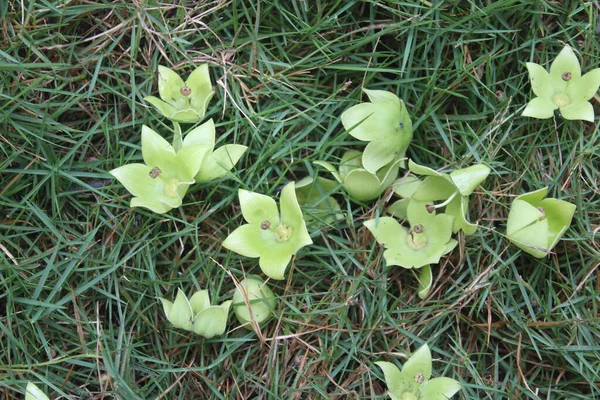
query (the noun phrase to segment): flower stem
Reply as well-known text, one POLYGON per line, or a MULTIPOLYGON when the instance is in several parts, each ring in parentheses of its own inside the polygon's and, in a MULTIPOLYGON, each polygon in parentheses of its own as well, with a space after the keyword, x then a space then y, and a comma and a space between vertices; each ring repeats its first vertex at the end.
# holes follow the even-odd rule
POLYGON ((176 152, 177 152, 182 148, 183 144, 183 137, 182 133, 181 128, 178 122, 172 121, 174 126, 173 147, 175 151, 176 152))

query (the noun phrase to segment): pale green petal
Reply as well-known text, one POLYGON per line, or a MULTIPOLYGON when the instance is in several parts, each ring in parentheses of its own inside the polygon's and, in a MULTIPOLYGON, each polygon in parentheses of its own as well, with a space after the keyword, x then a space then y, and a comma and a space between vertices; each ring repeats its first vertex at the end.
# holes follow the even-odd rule
POLYGON ((26 388, 25 400, 49 400, 49 397, 40 389, 33 383, 32 382, 28 382, 26 388))
POLYGON ((176 158, 177 165, 179 165, 180 179, 190 184, 194 183, 194 178, 199 172, 204 163, 209 156, 209 152, 213 148, 209 145, 184 145, 177 153, 176 158))
POLYGON ((361 89, 366 93, 368 97, 370 102, 375 103, 387 102, 399 108, 401 101, 396 95, 388 91, 380 90, 371 90, 365 88, 361 89))
POLYGON ((365 169, 370 172, 375 174, 381 168, 389 163, 397 157, 403 157, 405 149, 400 149, 396 144, 389 140, 376 140, 369 143, 364 150, 362 157, 362 163, 365 169))
POLYGON ((168 319, 173 303, 163 298, 159 298, 163 306, 163 310, 165 314, 165 317, 168 319))
POLYGON ((163 101, 156 97, 152 96, 144 97, 144 100, 152 105, 162 114, 167 118, 172 119, 173 115, 178 111, 174 106, 163 101))
POLYGON ((409 169, 410 171, 417 175, 434 176, 443 177, 444 175, 428 167, 417 164, 411 160, 410 159, 408 163, 409 169))
POLYGON ((232 301, 226 301, 220 306, 211 306, 204 309, 198 314, 195 317, 193 328, 193 331, 197 334, 209 339, 217 335, 221 335, 225 332, 228 315, 228 311, 232 301))
POLYGON ((223 241, 222 246, 229 250, 237 253, 243 256, 253 258, 259 257, 264 253, 270 251, 270 247, 277 244, 274 233, 268 230, 261 229, 260 225, 254 224, 246 224, 237 228, 223 241))
MULTIPOLYGON (((233 297, 233 303, 234 311, 238 320, 243 324, 255 321, 260 324, 271 318, 276 305, 276 300, 272 291, 262 279, 254 276, 249 276, 237 285, 233 297)), ((248 329, 252 329, 251 325, 247 325, 248 329)))
POLYGON ((415 191, 418 189, 422 182, 419 178, 412 174, 409 174, 405 176, 396 180, 393 184, 394 193, 398 195, 403 198, 411 198, 415 191))
POLYGON ((275 200, 268 196, 242 189, 239 189, 238 194, 240 204, 244 218, 249 223, 259 225, 265 221, 269 221, 272 227, 280 224, 279 213, 275 200))
POLYGON ((544 98, 549 99, 555 94, 554 82, 549 73, 541 66, 535 63, 528 62, 526 65, 528 70, 531 83, 532 89, 536 96, 544 98))
POLYGON ((526 107, 522 114, 523 116, 536 118, 541 119, 545 119, 550 118, 554 115, 554 110, 558 109, 558 106, 556 105, 550 100, 546 98, 536 97, 529 102, 526 107))
POLYGON ((196 123, 201 121, 202 117, 194 109, 188 108, 178 111, 176 111, 170 119, 173 121, 181 123, 196 123))
POLYGON ((552 63, 550 67, 550 74, 552 78, 555 82, 559 82, 563 81, 562 74, 566 72, 571 73, 572 79, 576 79, 581 77, 581 71, 579 62, 574 52, 571 47, 567 45, 563 49, 555 59, 552 63))
POLYGON ((408 205, 412 199, 402 199, 395 202, 386 209, 386 212, 392 215, 394 218, 402 220, 402 219, 406 219, 407 215, 407 211, 408 205))
POLYGON ((450 177, 452 181, 456 186, 462 196, 468 196, 485 180, 491 171, 489 167, 483 164, 476 164, 469 167, 457 170, 450 173, 450 177))
POLYGON ((208 290, 200 290, 195 293, 189 300, 194 315, 198 314, 202 310, 210 306, 210 300, 208 290))
POLYGON ((286 251, 285 246, 274 246, 266 252, 262 254, 259 260, 259 265, 262 271, 269 277, 276 280, 283 280, 285 271, 292 257, 292 254, 286 251))
POLYGON ((515 199, 525 201, 529 203, 534 206, 538 206, 544 197, 546 197, 548 191, 548 187, 543 187, 543 188, 517 196, 515 199))
POLYGON ((421 399, 434 400, 445 400, 449 399, 461 389, 459 382, 453 379, 444 377, 440 377, 425 381, 419 389, 421 399))
POLYGON ((397 242, 405 240, 407 233, 405 228, 401 226, 397 220, 391 217, 381 217, 377 219, 368 220, 363 223, 373 235, 379 244, 387 248, 395 246, 397 242))
POLYGON ((145 164, 151 167, 155 167, 160 166, 163 170, 163 166, 174 159, 176 154, 172 146, 163 138, 157 133, 145 125, 142 128, 141 140, 142 144, 142 153, 145 164))
POLYGON ((351 172, 356 169, 362 169, 362 154, 360 151, 352 150, 347 150, 343 155, 340 162, 339 170, 339 174, 342 180, 345 180, 347 175, 351 172))
POLYGON ((421 375, 425 381, 430 379, 431 375, 432 358, 429 346, 425 343, 407 360, 403 366, 402 371, 403 375, 414 379, 417 375, 422 374, 421 375))
POLYGON ((412 198, 424 202, 430 202, 449 199, 453 194, 457 192, 458 188, 450 181, 446 175, 441 177, 437 176, 427 176, 422 182, 412 195, 412 198))
MULTIPOLYGON (((437 217, 441 216, 435 214, 435 211, 430 213, 427 209, 427 203, 425 202, 412 199, 407 208, 407 218, 412 228, 413 227, 419 224, 424 225, 429 225, 433 223, 433 221, 442 221, 437 217)), ((442 227, 436 227, 437 229, 442 227)))
POLYGON ((552 249, 568 228, 570 227, 571 221, 576 209, 575 205, 562 200, 549 198, 541 201, 540 206, 544 209, 546 217, 548 221, 548 249, 552 249))
POLYGON ((289 241, 294 246, 294 254, 301 248, 313 243, 307 230, 304 218, 296 197, 295 186, 294 182, 290 182, 282 189, 280 201, 281 217, 281 224, 288 226, 292 229, 292 235, 289 241))
POLYGON ((342 124, 351 136, 363 141, 384 140, 394 134, 399 123, 400 119, 400 112, 399 103, 395 105, 388 102, 383 102, 379 103, 362 103, 354 106, 344 112, 341 117, 342 124))
POLYGON ((199 172, 195 178, 197 182, 206 182, 223 177, 225 175, 231 170, 243 155, 247 149, 247 146, 232 144, 228 144, 217 149, 205 158, 199 172))
POLYGON ((376 176, 363 169, 354 169, 346 177, 343 186, 344 190, 353 198, 358 201, 368 201, 377 198, 381 193, 381 183, 376 176))
POLYGON ((326 170, 330 172, 339 183, 343 182, 342 178, 338 172, 332 164, 328 162, 322 161, 314 161, 313 164, 318 165, 325 168, 326 170))
POLYGON ((543 213, 535 206, 523 200, 517 198, 512 202, 507 221, 507 228, 506 230, 508 237, 539 220, 543 217, 543 213))
POLYGON ((171 324, 175 327, 180 328, 187 330, 192 330, 193 326, 192 321, 192 309, 188 300, 182 290, 178 288, 178 290, 175 301, 174 301, 169 314, 168 319, 171 324))
POLYGON ((202 144, 211 146, 211 152, 213 148, 214 150, 215 142, 216 130, 214 122, 212 118, 190 131, 184 138, 183 141, 184 146, 193 145, 197 145, 202 144))
POLYGON ((185 84, 191 89, 191 93, 189 97, 191 107, 196 110, 200 120, 204 117, 208 104, 214 94, 211 83, 208 68, 208 64, 202 64, 195 69, 190 75, 185 84))
POLYGON ((376 174, 378 178, 381 182, 380 187, 380 193, 382 193, 388 188, 392 185, 397 178, 400 167, 404 160, 402 159, 397 159, 397 160, 380 169, 376 174))
POLYGON ((154 212, 158 214, 163 214, 180 205, 181 205, 181 200, 179 200, 179 205, 171 206, 157 199, 142 198, 138 197, 133 197, 130 202, 130 207, 134 208, 135 207, 143 207, 149 209, 154 212))
POLYGON ((160 197, 164 195, 164 183, 160 178, 152 179, 150 175, 152 168, 143 164, 135 163, 119 167, 108 172, 113 176, 132 194, 137 197, 146 197, 157 200, 160 197))
POLYGON ((548 247, 548 219, 543 219, 545 220, 538 221, 519 230, 511 234, 506 234, 509 240, 524 251, 538 258, 542 258, 548 255, 550 249, 548 247))
POLYGON ((169 103, 179 109, 186 104, 185 98, 181 95, 180 90, 184 85, 184 82, 178 74, 169 68, 159 65, 158 67, 159 79, 158 81, 159 93, 162 100, 169 103))
POLYGON ((419 285, 418 294, 419 298, 424 299, 428 296, 431 290, 433 278, 431 269, 430 265, 425 265, 420 269, 419 276, 419 285))
POLYGON ((451 239, 446 243, 443 255, 445 255, 449 253, 455 249, 458 244, 458 241, 454 239, 451 239))
POLYGON ((594 110, 592 105, 587 101, 580 101, 578 102, 574 102, 566 106, 560 108, 560 112, 563 118, 570 120, 582 120, 590 122, 594 122, 594 110))
POLYGON ((402 394, 405 392, 410 392, 415 393, 418 386, 418 383, 414 381, 411 382, 395 365, 389 362, 379 361, 374 363, 381 368, 383 372, 390 397, 394 400, 403 400, 402 394))
POLYGON ((478 224, 469 223, 466 217, 468 206, 468 197, 457 196, 449 202, 446 207, 445 212, 450 215, 454 216, 453 233, 457 233, 461 229, 467 236, 474 234, 478 227, 478 224))
POLYGON ((566 92, 569 98, 574 102, 590 100, 597 92, 600 85, 600 68, 596 68, 582 76, 580 79, 573 79, 567 84, 566 92))

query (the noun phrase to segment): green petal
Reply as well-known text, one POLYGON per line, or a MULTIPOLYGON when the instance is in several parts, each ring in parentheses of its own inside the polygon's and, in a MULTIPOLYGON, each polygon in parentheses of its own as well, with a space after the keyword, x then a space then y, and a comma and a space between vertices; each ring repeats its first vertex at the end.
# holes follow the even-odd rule
POLYGON ((563 107, 560 107, 560 112, 563 118, 570 120, 582 120, 590 122, 594 122, 594 110, 592 105, 587 101, 581 101, 579 102, 575 102, 563 107))
POLYGON ((202 118, 195 109, 190 108, 186 108, 175 112, 170 119, 176 122, 185 123, 194 123, 201 122, 202 118))
POLYGON ((192 309, 188 300, 182 290, 178 288, 178 290, 175 301, 174 301, 169 314, 168 319, 174 327, 181 328, 187 330, 192 330, 193 326, 192 321, 192 309))
POLYGON ((339 170, 339 174, 342 180, 345 180, 346 176, 352 171, 356 169, 362 169, 362 154, 360 151, 352 150, 347 150, 343 155, 340 162, 339 170))
POLYGON ((449 174, 452 181, 456 186, 462 196, 468 196, 485 180, 491 171, 488 166, 481 164, 476 164, 469 167, 457 170, 449 174))
POLYGON ((469 223, 466 217, 468 206, 468 197, 457 196, 449 202, 446 207, 445 212, 450 215, 454 216, 454 221, 452 231, 456 233, 461 230, 468 236, 474 234, 478 227, 478 224, 469 223))
POLYGON ((379 244, 387 248, 395 246, 400 241, 405 240, 407 233, 405 228, 401 226, 397 220, 391 217, 380 217, 378 220, 374 219, 366 221, 363 224, 373 235, 379 244))
POLYGON ((541 219, 543 216, 542 212, 535 206, 523 200, 517 198, 512 202, 507 221, 507 227, 506 231, 508 236, 511 236, 527 226, 528 226, 541 219))
POLYGON ((381 183, 375 175, 363 169, 354 169, 346 177, 343 186, 344 190, 353 198, 358 201, 368 201, 376 198, 382 193, 381 183))
POLYGON ((420 186, 416 189, 412 196, 413 199, 425 202, 429 202, 442 200, 446 200, 452 196, 458 189, 446 176, 442 177, 434 176, 427 176, 422 182, 420 186))
POLYGON ((49 400, 49 397, 40 389, 33 383, 32 382, 28 382, 26 388, 25 400, 49 400))
POLYGON ((203 309, 195 318, 193 328, 193 332, 208 339, 221 334, 225 333, 229 307, 232 301, 227 301, 221 306, 213 306, 203 309))
POLYGON ((195 145, 207 145, 211 146, 211 151, 214 149, 215 143, 216 130, 214 122, 212 118, 190 131, 184 138, 183 141, 184 146, 195 145))
POLYGON ((596 94, 600 85, 600 68, 596 68, 582 76, 580 79, 572 79, 567 85, 566 92, 568 96, 573 102, 588 101, 596 94))
POLYGON ((273 246, 266 252, 262 254, 259 261, 259 265, 262 271, 269 277, 276 280, 283 280, 285 271, 293 255, 281 248, 282 246, 273 246))
POLYGON ((534 206, 538 206, 542 199, 546 196, 548 191, 548 187, 543 187, 543 188, 530 192, 522 194, 516 197, 515 199, 525 201, 529 203, 534 206))
POLYGON ((149 209, 154 212, 158 214, 163 214, 169 211, 174 208, 181 206, 181 200, 179 200, 179 204, 172 206, 168 204, 162 202, 156 199, 152 199, 135 197, 131 199, 130 203, 130 207, 134 208, 135 207, 143 207, 149 209))
POLYGON ((572 79, 576 79, 581 77, 581 71, 579 62, 574 52, 571 47, 567 45, 563 49, 555 59, 552 63, 550 69, 550 75, 554 82, 564 82, 562 78, 562 73, 568 72, 572 74, 572 79))
POLYGON ((361 89, 366 93, 368 97, 370 102, 374 103, 378 103, 387 102, 397 107, 400 107, 401 100, 394 94, 388 91, 380 90, 371 90, 365 88, 361 89))
POLYGON ((547 248, 551 250, 569 227, 576 208, 576 206, 565 201, 549 198, 541 201, 540 206, 544 209, 546 217, 548 221, 548 246, 547 248))
POLYGON ((377 103, 362 103, 354 106, 344 112, 341 117, 342 124, 349 134, 359 140, 365 141, 384 140, 394 135, 395 131, 398 126, 400 118, 399 114, 400 110, 399 105, 391 104, 387 102, 377 103))
POLYGON ((393 363, 380 361, 374 363, 379 366, 383 371, 389 394, 392 400, 403 400, 402 394, 405 392, 415 392, 418 385, 414 382, 410 382, 393 363))
POLYGON ((548 219, 543 219, 545 220, 538 221, 519 230, 511 234, 506 234, 509 240, 524 251, 538 258, 542 258, 548 255, 550 249, 548 247, 548 219))
POLYGON ((314 161, 313 164, 318 165, 323 167, 333 175, 336 180, 340 183, 344 182, 343 181, 342 177, 340 175, 333 165, 331 163, 323 161, 314 161))
POLYGON ((269 221, 272 227, 280 224, 279 213, 275 200, 268 196, 261 194, 248 191, 249 190, 239 189, 238 194, 240 204, 244 218, 249 223, 259 225, 265 221, 269 221))
MULTIPOLYGON (((276 305, 276 300, 272 291, 262 279, 254 276, 249 276, 237 285, 233 297, 233 303, 234 311, 238 320, 244 324, 255 320, 259 325, 271 318, 276 305)), ((247 326, 251 329, 251 326, 247 326)))
MULTIPOLYGON (((175 159, 176 152, 169 143, 157 133, 145 125, 142 128, 142 153, 145 164, 151 167, 155 167, 160 166, 161 168, 170 161, 175 159)), ((176 167, 171 167, 167 169, 176 169, 176 167)))
POLYGON ((144 100, 154 106, 161 114, 167 118, 172 119, 173 115, 178 111, 174 106, 163 101, 156 97, 152 96, 144 97, 144 100))
POLYGON ((208 157, 212 147, 208 145, 185 145, 177 152, 176 161, 179 166, 180 178, 183 181, 189 184, 194 183, 194 178, 199 172, 208 157))
POLYGON ((550 118, 554 115, 554 110, 558 109, 558 106, 554 104, 551 100, 545 98, 537 97, 529 102, 526 107, 521 116, 531 117, 539 119, 545 119, 550 118))
POLYGON ((431 269, 430 265, 425 265, 420 269, 419 278, 419 285, 418 294, 419 298, 424 299, 429 295, 432 286, 432 282, 433 278, 431 269))
POLYGON ((402 369, 402 374, 407 377, 412 378, 416 377, 417 375, 422 374, 423 379, 426 381, 430 379, 431 375, 432 360, 430 351, 429 346, 425 343, 407 360, 402 369))
POLYGON ((389 140, 378 140, 372 141, 366 146, 362 156, 362 163, 365 169, 370 172, 375 174, 381 168, 389 163, 397 157, 403 157, 405 149, 400 149, 396 144, 389 140))
POLYGON ((415 163, 411 160, 408 161, 409 170, 415 174, 419 175, 432 176, 443 177, 444 175, 428 167, 419 165, 415 163))
POLYGON ((413 199, 408 205, 407 210, 407 218, 412 228, 413 227, 419 224, 426 225, 432 224, 434 220, 438 217, 435 213, 435 211, 431 213, 427 210, 427 203, 413 199))
POLYGON ((260 225, 252 224, 246 224, 237 228, 223 241, 222 246, 229 250, 239 254, 243 256, 253 258, 260 257, 264 252, 269 251, 269 247, 275 245, 276 241, 273 233, 267 230, 267 231, 261 229, 260 225))
POLYGON ((440 377, 425 381, 419 389, 420 395, 422 399, 433 400, 444 400, 449 399, 461 389, 459 382, 453 379, 444 377, 440 377))
POLYGON ((408 205, 412 199, 402 199, 395 202, 386 209, 386 212, 390 214, 395 218, 401 220, 407 218, 407 211, 408 205))
POLYGON ((164 183, 160 178, 152 179, 149 175, 152 169, 152 168, 143 164, 136 163, 130 164, 109 171, 130 193, 137 197, 145 197, 156 200, 164 195, 164 183))
POLYGON ((165 317, 168 319, 170 312, 171 309, 173 305, 173 303, 163 298, 159 298, 163 306, 163 310, 165 314, 165 317))
POLYGON ((295 186, 294 182, 291 182, 282 189, 280 201, 281 217, 281 224, 289 226, 292 230, 292 237, 288 240, 294 245, 294 254, 302 247, 313 243, 307 230, 304 218, 296 197, 295 186))
POLYGON ((225 175, 233 168, 247 149, 247 146, 232 144, 228 144, 217 149, 205 158, 199 172, 195 178, 196 182, 206 182, 223 177, 225 175))
POLYGON ((197 111, 200 120, 204 117, 208 104, 214 94, 211 83, 208 68, 208 64, 202 64, 193 71, 188 78, 185 85, 191 89, 190 102, 192 108, 197 111))
POLYGON ((393 184, 394 193, 400 196, 400 197, 408 199, 412 197, 415 191, 418 189, 422 182, 419 178, 412 174, 409 174, 405 176, 396 180, 393 184))
POLYGON ((445 255, 449 253, 455 249, 458 244, 458 241, 454 239, 451 239, 446 243, 443 255, 445 255))
POLYGON ((159 65, 158 68, 159 77, 158 86, 161 99, 179 109, 187 103, 185 99, 180 93, 180 89, 184 86, 184 82, 178 74, 169 68, 159 65))
POLYGON ((397 160, 380 169, 376 175, 381 182, 380 187, 380 193, 381 193, 391 186, 397 178, 400 167, 404 160, 405 159, 397 159, 397 160))
POLYGON ((536 96, 544 98, 549 99, 555 94, 554 82, 549 73, 541 66, 535 63, 528 62, 526 65, 528 70, 531 83, 532 89, 536 96))
POLYGON ((189 300, 192 310, 194 316, 204 309, 210 306, 210 300, 208 290, 200 290, 195 293, 189 300))

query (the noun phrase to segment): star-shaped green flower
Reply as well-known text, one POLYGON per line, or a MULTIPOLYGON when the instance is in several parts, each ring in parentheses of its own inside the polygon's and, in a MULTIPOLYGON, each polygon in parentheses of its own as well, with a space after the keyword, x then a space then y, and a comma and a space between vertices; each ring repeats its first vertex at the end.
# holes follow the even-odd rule
POLYGON ((359 151, 353 150, 348 150, 342 157, 338 172, 331 163, 323 161, 315 161, 314 163, 327 169, 342 186, 347 193, 354 199, 358 201, 367 201, 375 199, 389 187, 397 177, 400 166, 403 159, 395 159, 375 173, 369 172, 362 164, 364 157, 359 151))
POLYGON ((159 92, 161 99, 154 96, 148 96, 143 99, 148 102, 158 109, 164 116, 173 121, 184 123, 196 123, 202 120, 206 112, 207 106, 214 93, 212 87, 208 70, 208 64, 202 64, 193 71, 185 82, 182 79, 178 74, 169 68, 162 66, 158 66, 159 79, 158 84, 159 92))
POLYGON ((454 217, 447 214, 436 215, 434 210, 428 210, 426 203, 413 200, 408 204, 407 213, 407 218, 410 225, 410 229, 405 228, 395 219, 391 217, 382 217, 363 222, 365 226, 371 231, 378 243, 386 248, 384 255, 387 265, 396 265, 406 268, 420 268, 426 265, 438 263, 441 257, 452 250, 458 242, 451 238, 454 217))
POLYGON ((194 178, 198 173, 206 155, 211 151, 212 147, 207 144, 194 144, 194 135, 187 135, 183 142, 183 146, 178 152, 162 137, 147 126, 142 127, 142 153, 145 164, 138 163, 130 164, 108 171, 123 184, 128 191, 134 195, 130 203, 131 207, 145 207, 157 213, 164 213, 181 205, 182 200, 190 185, 194 183, 194 178))
POLYGON ((596 68, 582 76, 579 62, 572 48, 567 44, 552 63, 548 72, 541 66, 535 63, 526 63, 529 73, 533 92, 537 96, 529 102, 522 115, 542 119, 550 118, 558 108, 562 116, 568 120, 584 120, 594 122, 594 110, 589 101, 596 93, 600 84, 600 68, 596 68))
POLYGON ((507 222, 507 237, 511 242, 524 251, 538 258, 547 256, 566 231, 570 225, 576 206, 565 201, 549 198, 544 199, 548 191, 547 187, 515 197, 512 203, 507 222))
POLYGON ((174 327, 190 331, 209 339, 217 335, 221 335, 225 332, 229 309, 232 303, 232 300, 226 301, 219 306, 211 306, 209 295, 207 290, 201 290, 196 292, 189 300, 180 288, 178 292, 174 303, 160 297, 166 317, 174 327))
POLYGON ((239 200, 243 216, 248 223, 237 228, 223 241, 223 247, 247 257, 255 258, 259 256, 259 266, 267 276, 279 280, 284 279, 284 273, 292 257, 301 248, 312 243, 295 192, 295 186, 292 181, 282 189, 280 203, 281 213, 279 213, 275 201, 267 196, 242 189, 239 190, 239 200))
POLYGON ((430 350, 427 344, 424 344, 406 361, 401 371, 393 364, 389 362, 374 362, 383 370, 388 391, 388 394, 392 400, 444 400, 449 399, 461 389, 459 382, 450 378, 440 377, 431 379, 432 365, 432 359, 430 350))
POLYGON ((406 208, 411 199, 431 204, 435 201, 443 201, 434 207, 438 208, 445 207, 445 213, 454 216, 453 232, 455 233, 461 230, 467 235, 473 234, 479 225, 470 223, 466 219, 469 201, 469 196, 474 190, 490 174, 490 168, 482 164, 476 164, 472 166, 454 171, 448 174, 440 173, 430 168, 409 161, 409 170, 415 174, 426 176, 422 181, 415 176, 411 174, 397 180, 394 184, 396 194, 403 198, 390 206, 387 211, 399 218, 404 218, 406 208))
POLYGON ((412 138, 413 133, 411 120, 405 105, 395 94, 386 91, 363 89, 371 101, 353 106, 342 114, 341 118, 344 128, 354 137, 360 140, 369 142, 362 156, 362 164, 365 169, 372 174, 376 174, 378 170, 398 159, 403 158, 412 138))

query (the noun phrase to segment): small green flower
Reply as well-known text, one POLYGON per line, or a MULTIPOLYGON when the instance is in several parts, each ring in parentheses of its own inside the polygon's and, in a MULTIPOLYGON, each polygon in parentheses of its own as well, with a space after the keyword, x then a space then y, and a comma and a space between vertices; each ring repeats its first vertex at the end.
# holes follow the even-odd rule
POLYGON ((453 379, 442 377, 430 379, 432 370, 432 359, 430 350, 427 344, 424 344, 406 361, 401 371, 393 364, 389 362, 374 362, 383 370, 388 391, 388 394, 392 400, 445 400, 450 398, 461 389, 459 382, 453 379))
POLYGON ((362 165, 361 160, 365 160, 361 152, 354 150, 348 150, 342 157, 338 172, 331 163, 323 161, 315 161, 315 164, 322 166, 330 172, 352 198, 358 201, 367 201, 375 199, 383 193, 393 182, 397 177, 402 159, 393 160, 382 168, 376 173, 371 173, 362 165))
POLYGON ((267 276, 279 280, 284 279, 284 273, 292 257, 301 248, 312 243, 295 192, 295 186, 292 181, 282 189, 280 203, 281 215, 278 210, 275 201, 267 196, 242 189, 239 190, 239 199, 243 217, 249 223, 236 228, 223 242, 224 247, 241 255, 254 258, 259 257, 259 266, 267 276))
POLYGON ((328 195, 334 191, 340 185, 336 182, 328 179, 318 177, 314 179, 308 176, 295 183, 295 186, 298 202, 306 211, 306 207, 311 207, 313 211, 303 214, 307 225, 318 227, 324 225, 332 225, 336 221, 344 218, 338 203, 333 197, 328 195))
POLYGON ((362 156, 362 164, 365 169, 372 174, 376 174, 380 169, 398 159, 403 158, 412 138, 413 133, 411 120, 405 105, 395 94, 386 91, 363 89, 371 101, 356 105, 345 111, 341 116, 342 124, 350 135, 360 140, 369 142, 362 156))
POLYGON ((378 243, 385 247, 384 257, 388 266, 396 265, 406 268, 420 268, 429 264, 438 263, 441 257, 451 251, 457 244, 456 240, 452 239, 452 228, 454 217, 447 214, 436 215, 434 210, 428 210, 426 203, 413 200, 408 204, 407 213, 407 218, 410 225, 410 229, 405 228, 395 219, 391 217, 382 217, 364 222, 365 226, 371 231, 378 243))
POLYGON ((263 280, 255 276, 249 276, 238 284, 233 296, 233 304, 234 312, 239 322, 243 324, 249 329, 252 329, 252 323, 261 324, 271 318, 276 305, 276 299, 272 291, 263 280))
POLYGON ((188 300, 182 290, 178 289, 177 297, 173 303, 160 297, 166 317, 174 327, 190 331, 209 339, 217 335, 221 335, 225 332, 229 309, 232 303, 232 300, 226 301, 219 306, 211 306, 209 295, 207 290, 201 290, 197 292, 188 300))
POLYGON ((159 78, 158 85, 161 99, 154 96, 148 96, 143 99, 148 102, 158 109, 158 111, 170 120, 183 123, 196 123, 201 121, 204 117, 208 104, 214 93, 212 87, 208 70, 208 64, 202 64, 193 71, 185 82, 181 78, 178 74, 169 68, 162 66, 158 67, 159 78))
POLYGON ((529 102, 522 115, 542 119, 551 118, 558 108, 563 117, 568 120, 584 120, 594 122, 594 110, 589 101, 596 93, 600 84, 600 68, 596 68, 582 76, 579 62, 572 48, 567 44, 552 63, 548 72, 540 65, 533 63, 526 63, 529 73, 533 92, 537 96, 529 102))
POLYGON ((32 382, 28 382, 26 388, 25 400, 49 400, 49 397, 40 389, 33 383, 32 382))
POLYGON ((477 228, 477 224, 469 223, 466 218, 469 201, 468 197, 474 190, 490 174, 490 168, 482 164, 478 164, 446 174, 440 173, 430 168, 409 161, 409 170, 416 174, 426 176, 422 181, 415 176, 410 174, 394 182, 395 193, 403 198, 390 206, 387 211, 399 218, 404 218, 407 206, 411 199, 431 204, 435 208, 445 207, 445 213, 454 216, 453 231, 455 233, 461 230, 467 235, 473 234, 477 228), (441 204, 434 205, 433 201, 442 201, 441 204))
POLYGON ((134 195, 130 203, 131 207, 145 207, 157 213, 164 213, 181 205, 182 200, 190 185, 194 183, 194 178, 198 173, 205 157, 212 149, 210 145, 192 143, 193 136, 188 135, 184 140, 183 146, 178 152, 163 138, 147 126, 142 127, 142 153, 145 164, 136 163, 123 166, 108 172, 121 182, 130 193, 134 195))
POLYGON ((570 225, 576 206, 565 201, 549 198, 544 199, 548 191, 547 187, 515 197, 512 203, 507 222, 507 237, 511 242, 524 251, 538 258, 542 258, 548 255, 552 249, 563 235, 570 225))

